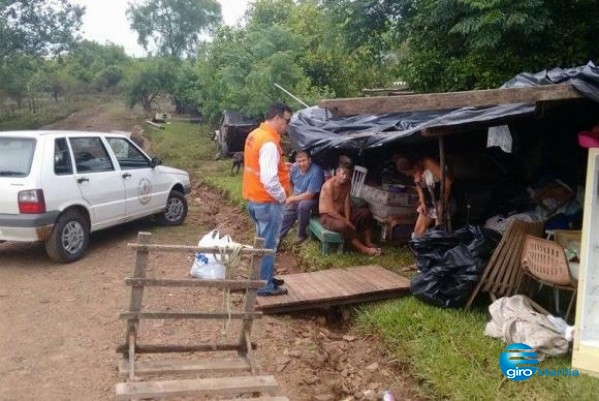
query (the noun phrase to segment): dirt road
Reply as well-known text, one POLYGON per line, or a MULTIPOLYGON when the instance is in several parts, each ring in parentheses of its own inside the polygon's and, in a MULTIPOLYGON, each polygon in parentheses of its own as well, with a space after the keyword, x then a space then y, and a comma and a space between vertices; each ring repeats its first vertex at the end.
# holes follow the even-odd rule
MULTIPOLYGON (((117 367, 120 357, 114 350, 124 341, 124 323, 117 317, 128 307, 130 291, 124 284, 124 278, 132 274, 134 255, 126 243, 135 242, 138 231, 152 231, 156 241, 190 245, 197 243, 198 234, 216 228, 229 233, 240 242, 250 240, 251 230, 239 217, 242 211, 224 203, 219 195, 208 188, 196 185, 191 196, 189 215, 183 228, 155 230, 154 222, 143 221, 93 234, 88 255, 78 262, 64 265, 49 262, 42 245, 8 243, 0 244, 0 401, 114 400, 114 386, 118 382, 117 367)), ((412 386, 413 382, 392 365, 375 338, 358 333, 346 322, 328 322, 322 312, 314 312, 284 316, 267 316, 255 324, 253 339, 258 345, 256 355, 262 372, 275 375, 280 385, 280 394, 298 401, 377 400, 384 389, 392 389, 397 400, 418 399, 412 386)), ((109 130, 142 131, 142 127, 136 125, 136 116, 113 104, 78 113, 51 126, 58 129, 109 130)), ((145 340, 179 339, 195 336, 202 330, 191 327, 171 327, 156 322, 146 328, 145 340)), ((179 277, 188 273, 191 262, 189 257, 153 260, 160 273, 179 277)), ((279 257, 277 265, 290 273, 298 271, 297 262, 293 254, 287 253, 279 257)), ((183 303, 218 303, 219 299, 189 299, 175 295, 183 303)), ((147 302, 162 302, 155 299, 147 302)))

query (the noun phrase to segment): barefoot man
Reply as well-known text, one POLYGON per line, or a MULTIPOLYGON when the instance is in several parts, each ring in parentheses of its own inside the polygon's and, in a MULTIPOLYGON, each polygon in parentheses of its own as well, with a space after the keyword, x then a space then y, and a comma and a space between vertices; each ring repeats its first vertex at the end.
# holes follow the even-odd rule
POLYGON ((322 226, 332 231, 340 232, 346 240, 350 242, 355 249, 362 253, 373 256, 377 256, 381 254, 381 249, 376 247, 371 240, 371 235, 372 215, 368 208, 351 208, 350 195, 351 188, 350 179, 352 171, 351 165, 344 161, 340 161, 333 177, 324 183, 321 190, 319 205, 320 222, 322 226), (363 233, 363 243, 358 236, 363 233))

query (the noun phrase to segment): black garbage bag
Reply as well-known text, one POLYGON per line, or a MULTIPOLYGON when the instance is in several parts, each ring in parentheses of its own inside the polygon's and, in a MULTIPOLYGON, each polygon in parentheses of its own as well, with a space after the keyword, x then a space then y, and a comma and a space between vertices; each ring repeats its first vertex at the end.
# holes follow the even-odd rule
POLYGON ((415 256, 419 272, 411 281, 410 289, 413 295, 420 300, 437 306, 459 308, 465 305, 469 296, 480 279, 485 268, 494 250, 501 238, 498 232, 478 226, 467 225, 454 232, 450 233, 440 230, 430 230, 421 237, 412 239, 409 244, 415 256))

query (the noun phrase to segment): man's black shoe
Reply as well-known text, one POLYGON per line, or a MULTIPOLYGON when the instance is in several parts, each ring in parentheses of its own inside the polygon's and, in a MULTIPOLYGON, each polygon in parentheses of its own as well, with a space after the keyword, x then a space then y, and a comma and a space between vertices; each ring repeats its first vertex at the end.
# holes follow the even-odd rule
POLYGON ((273 277, 272 281, 275 287, 278 287, 284 284, 286 282, 282 279, 280 279, 273 277))
POLYGON ((257 295, 260 296, 272 296, 285 295, 289 292, 288 291, 286 288, 280 287, 276 287, 276 288, 270 291, 258 292, 257 295))

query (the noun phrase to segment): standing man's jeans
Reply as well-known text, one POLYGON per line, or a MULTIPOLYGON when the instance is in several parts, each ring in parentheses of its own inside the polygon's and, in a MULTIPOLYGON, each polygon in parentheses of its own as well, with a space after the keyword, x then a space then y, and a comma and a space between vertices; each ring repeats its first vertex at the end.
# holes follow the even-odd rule
POLYGON ((312 213, 312 209, 316 206, 318 200, 313 199, 309 200, 304 200, 297 203, 294 202, 289 204, 285 207, 284 215, 280 235, 281 240, 291 229, 295 221, 298 220, 298 228, 297 239, 302 240, 306 238, 307 234, 307 228, 312 213))
MULTIPOLYGON (((255 223, 257 236, 265 239, 264 248, 276 250, 279 242, 279 235, 281 228, 284 204, 270 203, 260 203, 251 201, 247 203, 250 216, 255 223)), ((274 255, 268 255, 263 257, 260 272, 260 279, 268 282, 267 286, 259 289, 257 293, 265 293, 273 291, 275 287, 273 283, 275 258, 274 255)))

